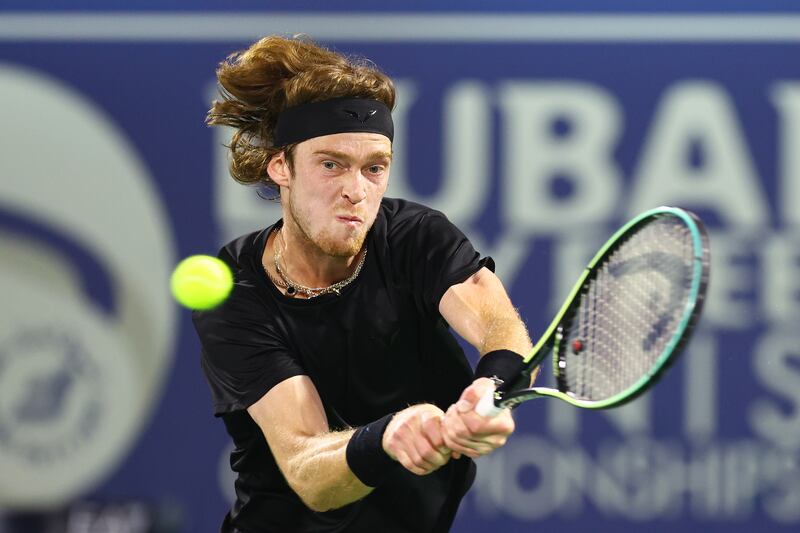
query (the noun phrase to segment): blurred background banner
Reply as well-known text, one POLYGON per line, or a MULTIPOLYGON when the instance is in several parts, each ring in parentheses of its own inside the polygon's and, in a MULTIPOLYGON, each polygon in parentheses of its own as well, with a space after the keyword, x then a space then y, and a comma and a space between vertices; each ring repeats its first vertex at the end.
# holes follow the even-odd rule
POLYGON ((439 208, 464 229, 482 252, 491 256, 535 338, 541 333, 594 250, 630 215, 658 205, 679 205, 699 212, 712 232, 712 280, 705 315, 685 355, 654 391, 616 412, 584 413, 550 400, 517 411, 518 430, 505 448, 479 462, 479 477, 463 504, 454 531, 469 533, 557 528, 561 531, 796 531, 800 524, 800 10, 793 2, 729 3, 730 12, 710 11, 697 2, 672 1, 669 11, 642 10, 638 2, 607 2, 600 8, 576 0, 527 7, 528 1, 460 2, 457 8, 397 1, 338 4, 274 2, 268 12, 257 2, 195 1, 190 11, 180 2, 77 2, 70 6, 5 0, 0 15, 0 531, 169 531, 216 532, 232 497, 228 439, 211 412, 210 398, 199 368, 199 346, 187 311, 176 308, 168 293, 168 275, 179 258, 196 253, 214 253, 229 239, 277 220, 280 208, 228 178, 225 147, 230 131, 206 128, 203 117, 216 93, 214 69, 225 56, 264 35, 302 33, 339 51, 370 57, 397 81, 395 158, 389 192, 439 208))

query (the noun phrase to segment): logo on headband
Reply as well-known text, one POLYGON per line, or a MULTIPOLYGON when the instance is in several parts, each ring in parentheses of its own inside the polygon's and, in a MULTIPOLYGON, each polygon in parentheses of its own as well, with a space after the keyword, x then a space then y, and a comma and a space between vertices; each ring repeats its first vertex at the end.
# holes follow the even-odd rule
POLYGON ((362 123, 365 123, 377 113, 377 110, 372 109, 367 111, 363 119, 361 117, 357 111, 346 109, 342 110, 348 115, 362 123))

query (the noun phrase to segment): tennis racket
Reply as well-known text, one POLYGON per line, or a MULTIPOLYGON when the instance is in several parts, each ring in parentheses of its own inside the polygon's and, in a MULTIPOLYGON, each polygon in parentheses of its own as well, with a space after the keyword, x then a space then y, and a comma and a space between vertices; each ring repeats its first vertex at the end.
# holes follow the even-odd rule
POLYGON ((660 207, 640 214, 622 227, 600 249, 584 271, 549 327, 523 361, 517 378, 508 380, 479 401, 475 411, 484 416, 496 416, 505 408, 539 397, 557 398, 579 407, 593 409, 613 408, 625 404, 650 388, 677 357, 688 340, 700 314, 708 282, 710 263, 708 237, 700 219, 692 213, 676 207, 660 207), (556 388, 528 387, 531 373, 551 353, 556 388))

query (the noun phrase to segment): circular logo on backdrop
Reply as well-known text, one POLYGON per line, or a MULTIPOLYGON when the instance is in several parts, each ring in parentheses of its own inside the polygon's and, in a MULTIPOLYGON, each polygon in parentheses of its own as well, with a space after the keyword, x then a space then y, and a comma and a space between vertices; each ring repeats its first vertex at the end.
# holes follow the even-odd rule
POLYGON ((9 458, 26 463, 33 469, 57 463, 73 456, 97 433, 103 410, 102 398, 105 394, 101 370, 94 362, 83 340, 72 332, 54 329, 52 327, 24 329, 13 333, 0 344, 0 447, 9 458))
MULTIPOLYGON (((6 507, 58 506, 71 500, 100 481, 123 456, 139 428, 143 401, 138 380, 141 375, 113 328, 114 323, 75 294, 57 293, 19 275, 12 284, 0 281, 3 295, 25 313, 5 314, 0 321, 0 473, 0 499, 6 507)), ((0 239, 0 246, 7 251, 12 248, 0 239)), ((18 249, 16 258, 26 253, 18 249)))
POLYGON ((0 377, 0 509, 59 507, 95 487, 119 465, 140 433, 160 395, 171 358, 175 333, 175 309, 169 297, 168 278, 175 261, 169 225, 151 177, 126 136, 97 106, 61 82, 31 70, 0 64, 0 101, 13 101, 0 124, 0 230, 0 377), (47 128, 31 129, 30 108, 49 118, 47 128), (108 293, 106 301, 99 301, 98 293, 108 293), (101 276, 107 279, 106 287, 98 282, 101 276), (89 261, 94 271, 85 272, 89 261))

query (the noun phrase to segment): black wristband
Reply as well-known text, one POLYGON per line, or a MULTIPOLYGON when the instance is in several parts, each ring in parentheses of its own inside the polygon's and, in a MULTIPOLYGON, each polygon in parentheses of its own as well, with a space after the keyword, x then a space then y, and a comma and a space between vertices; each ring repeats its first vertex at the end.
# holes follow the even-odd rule
POLYGON ((351 471, 361 482, 370 487, 377 487, 400 463, 392 459, 384 450, 382 444, 383 435, 394 414, 393 413, 357 429, 349 441, 346 448, 346 461, 351 471))
POLYGON ((510 350, 501 349, 492 351, 487 353, 480 358, 476 367, 474 375, 475 379, 482 377, 486 377, 501 381, 503 383, 509 383, 519 378, 523 359, 519 354, 510 350))

